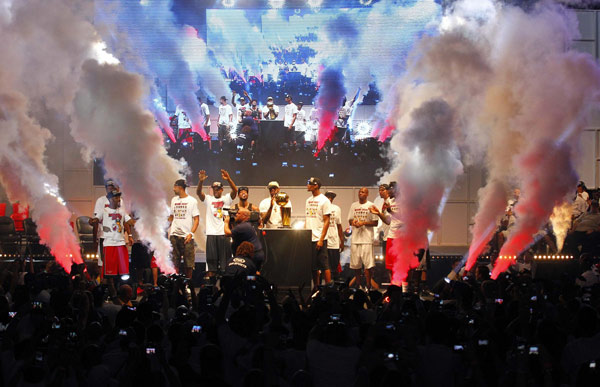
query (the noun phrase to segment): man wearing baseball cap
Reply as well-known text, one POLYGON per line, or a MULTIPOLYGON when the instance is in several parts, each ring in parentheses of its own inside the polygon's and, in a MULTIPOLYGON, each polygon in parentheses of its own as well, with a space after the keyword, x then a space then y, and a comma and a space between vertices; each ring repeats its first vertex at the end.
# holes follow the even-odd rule
POLYGON ((213 182, 212 187, 213 195, 203 193, 203 183, 208 177, 205 170, 199 171, 199 183, 197 189, 197 194, 201 201, 205 203, 206 207, 206 225, 205 230, 207 238, 206 243, 207 276, 212 277, 219 273, 223 273, 226 267, 228 260, 232 257, 230 239, 225 235, 224 224, 224 218, 228 215, 227 210, 232 207, 232 203, 237 195, 237 187, 226 170, 221 169, 221 177, 228 182, 231 188, 231 192, 227 195, 223 195, 223 184, 218 181, 213 182))
POLYGON ((107 179, 105 182, 105 187, 106 195, 100 196, 95 203, 93 216, 89 219, 89 223, 93 228, 93 232, 94 250, 99 250, 100 254, 99 265, 102 265, 104 256, 103 241, 104 241, 102 227, 99 227, 99 219, 103 212, 103 209, 109 207, 110 203, 108 196, 112 191, 117 191, 120 189, 113 179, 107 179))
POLYGON ((278 117, 279 113, 279 108, 278 106, 274 104, 273 97, 269 96, 267 99, 267 103, 266 104, 263 108, 263 116, 265 120, 274 120, 278 117))
POLYGON ((129 225, 131 219, 121 206, 121 194, 117 189, 107 193, 107 198, 109 201, 109 205, 103 208, 98 217, 99 223, 102 227, 104 239, 103 244, 104 255, 103 276, 107 279, 110 293, 116 294, 113 277, 118 275, 129 274, 129 254, 126 245, 124 231, 129 235, 127 243, 132 244, 133 242, 129 225))
POLYGON ((179 267, 182 257, 184 264, 186 278, 191 278, 193 271, 195 260, 194 234, 199 224, 199 212, 197 200, 186 193, 187 184, 184 179, 179 179, 174 184, 174 192, 176 196, 172 199, 171 204, 169 220, 171 224, 169 231, 169 238, 173 248, 172 257, 174 267, 179 273, 179 267))
MULTIPOLYGON (((269 191, 270 196, 262 200, 259 205, 259 209, 263 225, 267 228, 276 228, 282 226, 282 219, 280 206, 275 203, 275 197, 280 191, 280 187, 278 181, 272 181, 268 183, 267 188, 269 191)), ((290 199, 284 207, 292 209, 292 205, 290 199)))

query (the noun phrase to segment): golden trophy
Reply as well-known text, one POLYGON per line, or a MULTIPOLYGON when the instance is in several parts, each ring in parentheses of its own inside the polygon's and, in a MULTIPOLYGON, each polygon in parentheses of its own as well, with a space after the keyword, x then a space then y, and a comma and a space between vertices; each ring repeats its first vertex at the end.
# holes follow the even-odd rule
POLYGON ((289 196, 284 192, 279 192, 275 197, 276 204, 280 206, 281 215, 282 221, 282 228, 290 228, 291 218, 291 207, 285 207, 289 201, 289 196))

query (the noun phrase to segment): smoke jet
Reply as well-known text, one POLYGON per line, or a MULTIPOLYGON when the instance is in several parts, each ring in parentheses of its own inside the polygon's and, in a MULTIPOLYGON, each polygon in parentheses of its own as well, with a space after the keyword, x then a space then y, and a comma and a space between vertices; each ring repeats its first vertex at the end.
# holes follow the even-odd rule
POLYGON ((125 201, 139 217, 136 227, 142 240, 146 241, 154 252, 161 270, 167 273, 174 272, 169 255, 171 246, 165 235, 169 213, 165 185, 174 183, 180 176, 178 172, 179 166, 176 161, 167 156, 161 137, 154 130, 155 125, 153 115, 142 107, 141 103, 148 92, 141 77, 124 71, 120 66, 99 64, 94 60, 89 60, 84 63, 80 86, 74 101, 74 120, 71 129, 74 138, 85 146, 88 155, 103 158, 107 176, 112 176, 119 182, 125 201))

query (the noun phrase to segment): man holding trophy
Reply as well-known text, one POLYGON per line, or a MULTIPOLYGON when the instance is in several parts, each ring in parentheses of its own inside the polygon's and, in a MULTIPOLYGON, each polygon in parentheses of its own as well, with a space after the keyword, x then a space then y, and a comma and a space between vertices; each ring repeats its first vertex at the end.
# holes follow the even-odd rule
POLYGON ((267 103, 263 108, 263 118, 266 120, 276 120, 279 114, 279 107, 273 103, 273 97, 268 97, 267 99, 267 103))
POLYGON ((267 187, 271 196, 262 200, 259 205, 259 209, 262 222, 265 228, 290 227, 289 221, 291 216, 292 204, 287 195, 280 195, 280 189, 278 181, 271 181, 267 187), (288 197, 286 201, 282 196, 288 197), (283 223, 284 217, 287 222, 283 223))

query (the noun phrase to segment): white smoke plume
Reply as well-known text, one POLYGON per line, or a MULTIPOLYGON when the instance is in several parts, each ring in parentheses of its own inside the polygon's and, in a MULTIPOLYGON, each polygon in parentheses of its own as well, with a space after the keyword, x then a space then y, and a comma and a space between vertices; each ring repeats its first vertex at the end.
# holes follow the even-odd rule
MULTIPOLYGON (((594 60, 588 55, 569 50, 572 41, 578 34, 575 15, 552 3, 540 3, 532 12, 526 13, 519 9, 507 8, 500 16, 505 19, 503 25, 511 24, 502 31, 502 45, 518 57, 518 61, 511 57, 505 57, 498 71, 519 112, 511 120, 511 127, 527 139, 520 149, 513 149, 519 156, 514 159, 514 169, 521 182, 522 195, 515 209, 518 216, 512 233, 500 251, 500 255, 515 256, 522 252, 533 240, 533 236, 547 221, 553 210, 574 187, 578 178, 573 165, 578 153, 582 131, 586 124, 587 115, 592 106, 598 106, 600 85, 600 70, 594 60), (524 38, 521 32, 525 26, 533 32, 524 38)), ((510 263, 505 260, 497 265, 491 275, 495 278, 510 263)))
POLYGON ((27 113, 27 107, 26 98, 18 93, 5 92, 0 84, 0 130, 2 134, 0 141, 0 183, 4 188, 10 201, 29 205, 31 218, 36 224, 41 243, 46 244, 57 261, 68 273, 71 268, 71 263, 82 263, 79 246, 69 222, 72 215, 58 195, 58 180, 56 176, 48 172, 44 162, 44 154, 47 142, 51 137, 50 132, 35 122, 27 113))
POLYGON ((71 214, 60 197, 58 178, 47 170, 45 155, 47 144, 53 139, 50 131, 39 124, 38 116, 45 110, 65 111, 76 88, 76 82, 72 76, 90 50, 89 44, 94 38, 95 32, 87 17, 93 8, 90 2, 28 0, 24 1, 4 1, 0 9, 0 49, 3 53, 3 63, 0 72, 0 125, 2 132, 0 143, 0 181, 11 201, 19 201, 30 206, 32 218, 37 226, 42 241, 65 269, 69 271, 72 262, 81 263, 80 249, 70 224, 71 214))
POLYGON ((154 129, 155 125, 153 115, 140 105, 147 91, 142 77, 125 71, 119 66, 98 64, 94 59, 84 62, 80 86, 74 101, 74 121, 71 128, 75 139, 86 146, 90 155, 103 158, 107 175, 115 178, 120 184, 125 200, 140 218, 136 227, 142 239, 146 241, 154 251, 161 270, 170 273, 174 271, 169 256, 171 246, 165 235, 169 212, 165 185, 172 185, 179 177, 179 166, 176 161, 168 157, 160 136, 154 129))
MULTIPOLYGON (((196 95, 198 88, 199 74, 192 70, 188 57, 193 57, 195 67, 209 62, 203 51, 185 52, 186 30, 175 23, 175 18, 171 10, 172 1, 150 0, 141 2, 118 0, 97 0, 95 22, 101 35, 113 53, 123 64, 127 70, 144 75, 152 89, 145 100, 145 104, 159 117, 161 126, 168 134, 168 122, 165 118, 164 108, 154 103, 165 96, 159 96, 154 82, 157 77, 166 86, 170 98, 186 112, 192 124, 192 130, 201 135, 204 140, 209 140, 202 125, 202 117, 196 95)), ((216 78, 213 70, 204 84, 205 92, 214 96, 218 95, 226 89, 225 83, 220 75, 216 78), (205 90, 209 87, 218 87, 218 90, 205 90), (220 84, 214 80, 221 80, 220 84)), ((207 69, 208 65, 201 68, 207 69)))
MULTIPOLYGON (((462 0, 450 6, 440 23, 439 36, 425 36, 415 47, 409 58, 407 74, 397 87, 392 122, 398 129, 396 136, 401 139, 406 135, 403 131, 410 112, 425 101, 435 98, 443 98, 453 110, 457 124, 453 135, 464 163, 477 164, 485 160, 488 173, 488 185, 480 191, 480 205, 476 217, 469 263, 470 267, 491 236, 497 221, 504 211, 509 187, 521 187, 522 195, 516 209, 518 216, 514 231, 500 254, 516 256, 533 241, 532 235, 547 221, 553 209, 572 188, 577 178, 572 165, 577 152, 580 134, 591 106, 597 105, 600 80, 598 67, 588 55, 570 51, 571 41, 577 34, 576 20, 573 13, 552 2, 541 2, 527 10, 493 1, 472 1, 462 0)), ((437 165, 424 166, 424 171, 435 170, 437 165)), ((497 267, 495 276, 504 268, 497 267)), ((430 206, 437 209, 438 201, 430 206)))
POLYGON ((457 177, 463 173, 463 167, 457 145, 454 140, 455 118, 451 107, 442 99, 433 99, 424 103, 412 112, 408 126, 404 128, 400 127, 401 135, 392 138, 392 147, 398 154, 397 158, 398 166, 391 173, 392 179, 398 182, 397 199, 399 203, 399 218, 404 224, 398 235, 390 236, 395 257, 392 282, 398 284, 405 281, 409 270, 419 264, 414 254, 417 250, 428 248, 427 233, 439 229, 440 213, 438 209, 447 191, 453 187, 457 177))

